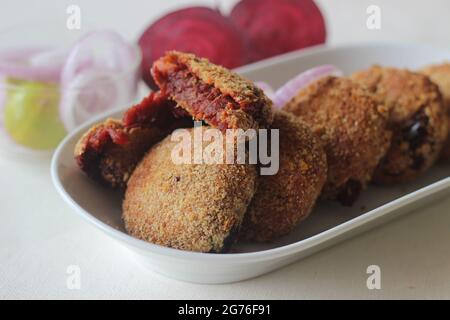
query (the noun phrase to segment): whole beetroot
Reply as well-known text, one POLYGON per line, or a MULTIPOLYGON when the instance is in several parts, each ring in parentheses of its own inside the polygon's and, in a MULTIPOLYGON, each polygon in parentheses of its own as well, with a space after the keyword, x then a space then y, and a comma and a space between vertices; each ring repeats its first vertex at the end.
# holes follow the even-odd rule
POLYGON ((140 37, 139 42, 143 57, 142 66, 142 75, 145 82, 150 86, 156 88, 150 74, 150 69, 154 61, 165 54, 166 51, 175 50, 192 53, 202 57, 208 58, 213 63, 229 68, 234 68, 249 62, 249 47, 244 37, 232 22, 218 11, 205 7, 191 7, 172 12, 162 17, 149 26, 140 37))
POLYGON ((326 29, 324 19, 319 9, 316 5, 313 0, 243 0, 235 5, 230 15, 231 20, 236 24, 241 31, 245 33, 251 42, 252 52, 252 59, 257 60, 270 57, 275 55, 310 46, 324 43, 326 38, 326 29))

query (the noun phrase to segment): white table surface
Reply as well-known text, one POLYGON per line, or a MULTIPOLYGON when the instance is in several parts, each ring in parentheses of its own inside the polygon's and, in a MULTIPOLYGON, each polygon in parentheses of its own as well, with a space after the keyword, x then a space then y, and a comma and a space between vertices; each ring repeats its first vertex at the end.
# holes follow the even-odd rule
MULTIPOLYGON (((49 169, 50 157, 39 158, 10 156, 0 149, 0 298, 75 298, 220 299, 247 299, 269 298, 273 299, 342 298, 450 298, 450 197, 425 208, 418 209, 388 224, 279 270, 252 280, 226 285, 195 285, 167 279, 142 268, 127 250, 80 219, 57 195, 51 183, 49 169), (368 290, 366 286, 366 267, 374 264, 381 267, 381 290, 368 290), (67 268, 72 265, 79 266, 81 273, 80 289, 67 289, 67 268)), ((450 2, 445 0, 420 1, 402 0, 320 0, 320 4, 328 19, 330 44, 380 41, 425 43, 450 48, 450 2), (382 30, 371 31, 366 28, 366 7, 371 4, 378 4, 382 10, 382 30)), ((95 20, 98 26, 115 28, 129 39, 135 39, 148 22, 170 8, 186 4, 190 1, 116 1, 55 1, 1 0, 0 5, 0 29, 24 22, 50 19, 65 20, 67 4, 78 4, 82 11, 82 19, 95 20)), ((227 11, 235 1, 221 1, 221 8, 227 11)), ((197 3, 213 3, 218 1, 197 1, 197 3)))

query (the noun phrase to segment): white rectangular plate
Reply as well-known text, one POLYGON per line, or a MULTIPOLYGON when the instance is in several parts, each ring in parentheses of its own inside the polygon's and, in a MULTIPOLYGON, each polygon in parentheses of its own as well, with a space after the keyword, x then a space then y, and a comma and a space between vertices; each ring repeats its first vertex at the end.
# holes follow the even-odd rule
MULTIPOLYGON (((328 201, 319 203, 309 218, 298 226, 291 234, 272 243, 238 243, 230 254, 206 254, 182 251, 163 247, 132 238, 124 232, 121 216, 121 200, 119 195, 98 185, 86 177, 77 167, 73 158, 73 150, 76 142, 84 131, 93 124, 107 117, 120 117, 120 111, 97 118, 77 130, 64 140, 55 153, 52 163, 52 178, 59 193, 73 209, 88 221, 135 252, 138 259, 150 269, 170 277, 182 280, 201 283, 223 283, 237 281, 257 276, 286 265, 319 250, 371 228, 410 210, 422 206, 449 193, 450 189, 450 166, 438 165, 413 183, 392 187, 370 187, 351 209, 328 201)), ((450 58, 450 53, 444 50, 417 46, 379 45, 361 45, 331 48, 326 47, 314 48, 289 54, 238 69, 239 72, 253 80, 265 81, 277 87, 303 70, 322 64, 334 64, 347 74, 376 64, 399 67, 418 68, 431 63, 438 63, 450 58)))

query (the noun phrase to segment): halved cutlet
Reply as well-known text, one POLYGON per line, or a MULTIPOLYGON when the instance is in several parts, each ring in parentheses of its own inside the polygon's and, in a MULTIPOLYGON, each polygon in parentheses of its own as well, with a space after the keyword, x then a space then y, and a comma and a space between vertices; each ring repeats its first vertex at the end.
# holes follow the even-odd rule
POLYGON ((176 128, 193 126, 191 119, 177 110, 175 103, 159 92, 153 92, 140 102, 127 110, 122 120, 109 119, 90 128, 79 140, 75 148, 75 159, 79 167, 91 178, 107 186, 124 189, 131 174, 138 163, 149 149, 176 128))
POLYGON ((273 120, 272 103, 263 92, 250 81, 227 69, 213 64, 206 59, 197 57, 192 54, 171 51, 154 63, 151 71, 157 85, 161 88, 162 92, 167 93, 177 104, 183 108, 197 120, 202 120, 210 125, 223 131, 227 129, 253 129, 268 128, 273 120))
POLYGON ((120 120, 109 119, 104 122, 94 126, 87 132, 82 137, 78 142, 75 148, 75 159, 79 167, 91 178, 105 185, 115 188, 125 188, 129 177, 137 164, 149 148, 164 137, 163 132, 157 128, 125 128, 120 120))

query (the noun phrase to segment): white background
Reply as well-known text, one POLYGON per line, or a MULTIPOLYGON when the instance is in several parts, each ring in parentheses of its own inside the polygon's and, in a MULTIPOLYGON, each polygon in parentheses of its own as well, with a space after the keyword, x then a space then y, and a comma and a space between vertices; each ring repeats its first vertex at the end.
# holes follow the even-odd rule
MULTIPOLYGON (((230 285, 195 285, 170 280, 148 271, 135 262, 129 252, 76 216, 57 195, 50 182, 49 166, 50 158, 16 157, 0 149, 0 298, 190 298, 194 299, 223 298, 415 298, 450 298, 450 215, 450 199, 444 200, 430 207, 419 209, 398 220, 282 269, 256 279, 230 285), (372 264, 380 265, 382 273, 382 290, 368 290, 366 286, 366 267, 372 264), (79 265, 81 270, 81 290, 70 290, 66 287, 67 269, 71 265, 79 265)), ((450 49, 450 1, 442 0, 419 1, 403 0, 319 0, 319 4, 323 10, 328 24, 328 43, 333 44, 380 41, 425 43, 450 49), (371 4, 380 5, 382 12, 382 29, 375 31, 366 29, 366 8, 371 4)), ((108 28, 114 28, 131 40, 135 40, 148 23, 161 14, 173 8, 188 5, 191 1, 168 1, 132 0, 122 1, 0 0, 0 29, 35 21, 58 20, 64 33, 66 9, 70 3, 81 6, 82 23, 108 28)), ((199 4, 220 3, 221 10, 228 11, 235 1, 195 1, 199 4)), ((34 30, 30 29, 23 37, 32 38, 34 30)))

